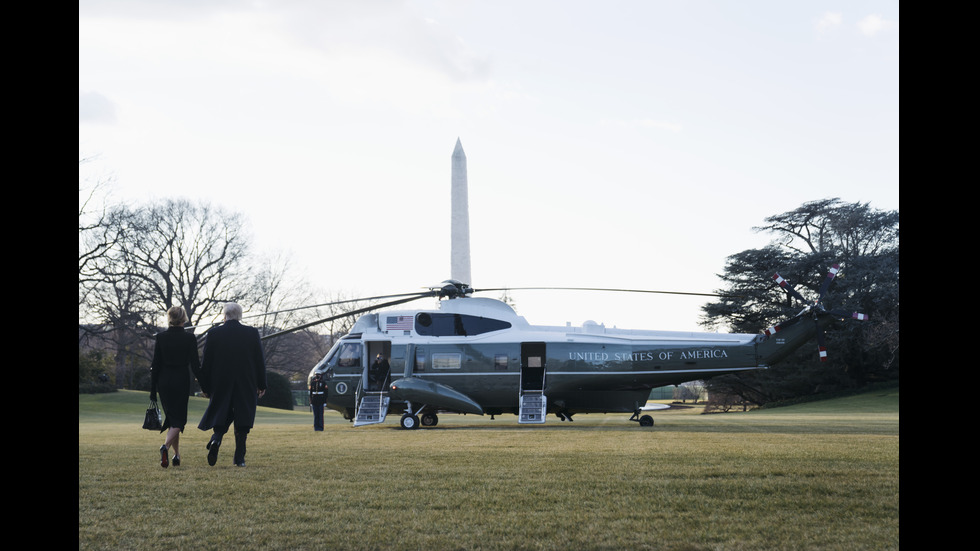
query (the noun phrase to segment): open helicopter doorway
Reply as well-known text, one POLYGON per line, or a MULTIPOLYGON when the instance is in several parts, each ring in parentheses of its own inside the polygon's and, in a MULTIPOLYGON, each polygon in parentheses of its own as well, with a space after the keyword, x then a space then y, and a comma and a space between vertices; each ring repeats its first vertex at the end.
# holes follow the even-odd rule
POLYGON ((542 342, 526 342, 521 344, 521 376, 519 400, 519 424, 526 424, 544 423, 547 409, 547 399, 544 394, 546 365, 546 345, 542 342))
POLYGON ((387 383, 390 379, 391 341, 366 341, 367 352, 365 370, 366 379, 365 384, 368 391, 376 392, 385 390, 387 383))
POLYGON ((387 390, 387 386, 390 379, 390 363, 391 341, 367 341, 365 345, 367 354, 363 355, 361 383, 358 388, 354 423, 355 427, 364 425, 380 423, 384 421, 388 412, 390 401, 387 390))

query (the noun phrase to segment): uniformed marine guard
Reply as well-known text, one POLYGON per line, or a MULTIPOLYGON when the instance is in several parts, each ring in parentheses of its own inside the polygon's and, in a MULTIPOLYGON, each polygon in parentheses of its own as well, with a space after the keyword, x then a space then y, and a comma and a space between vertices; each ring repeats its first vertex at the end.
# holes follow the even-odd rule
POLYGON ((326 401, 327 389, 326 383, 323 379, 322 374, 316 373, 310 383, 310 403, 314 416, 314 431, 323 431, 323 422, 324 406, 326 401))

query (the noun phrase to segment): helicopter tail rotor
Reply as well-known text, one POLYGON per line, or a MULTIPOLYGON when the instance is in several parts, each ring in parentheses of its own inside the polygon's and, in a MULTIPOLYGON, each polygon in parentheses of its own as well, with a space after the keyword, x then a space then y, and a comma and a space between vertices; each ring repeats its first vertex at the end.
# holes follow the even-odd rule
MULTIPOLYGON (((820 287, 817 299, 811 302, 807 300, 784 278, 778 273, 774 273, 773 280, 790 295, 806 305, 806 308, 789 321, 795 323, 805 317, 811 317, 816 325, 816 336, 820 361, 825 362, 828 358, 828 353, 825 341, 824 331, 819 322, 821 315, 829 315, 844 319, 849 318, 861 321, 869 321, 869 316, 863 313, 855 312, 849 314, 836 311, 829 311, 824 308, 822 301, 831 284, 837 276, 840 270, 840 264, 834 264, 829 270, 827 275, 820 287)), ((777 325, 763 331, 766 336, 771 336, 787 326, 789 322, 777 325)))

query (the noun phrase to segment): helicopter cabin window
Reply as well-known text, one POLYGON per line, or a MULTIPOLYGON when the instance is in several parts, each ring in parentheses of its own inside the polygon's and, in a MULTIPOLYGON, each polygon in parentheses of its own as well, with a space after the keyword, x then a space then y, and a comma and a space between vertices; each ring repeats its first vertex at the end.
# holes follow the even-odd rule
POLYGON ((508 368, 508 356, 505 354, 496 354, 494 358, 494 367, 496 371, 506 371, 508 368))
POLYGON ((432 355, 432 369, 459 369, 461 366, 461 354, 457 353, 438 353, 432 355))
POLYGON ((471 336, 504 329, 510 328, 511 324, 506 321, 462 314, 436 313, 422 313, 417 314, 415 327, 418 334, 429 336, 471 336))

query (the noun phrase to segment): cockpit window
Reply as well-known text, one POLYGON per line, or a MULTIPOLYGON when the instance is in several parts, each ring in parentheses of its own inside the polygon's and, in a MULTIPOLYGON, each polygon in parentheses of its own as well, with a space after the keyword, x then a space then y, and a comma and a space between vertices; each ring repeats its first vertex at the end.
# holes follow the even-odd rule
POLYGON ((333 347, 321 365, 320 369, 336 367, 356 367, 361 365, 361 351, 362 347, 359 342, 350 342, 348 343, 340 342, 333 347))
POLYGON ((504 329, 511 328, 511 323, 504 321, 490 318, 461 314, 439 313, 427 313, 423 312, 416 315, 415 331, 421 335, 434 336, 471 336, 504 329))
POLYGON ((361 363, 361 349, 362 347, 360 343, 343 343, 338 356, 338 361, 337 365, 340 367, 346 367, 359 366, 361 363))

